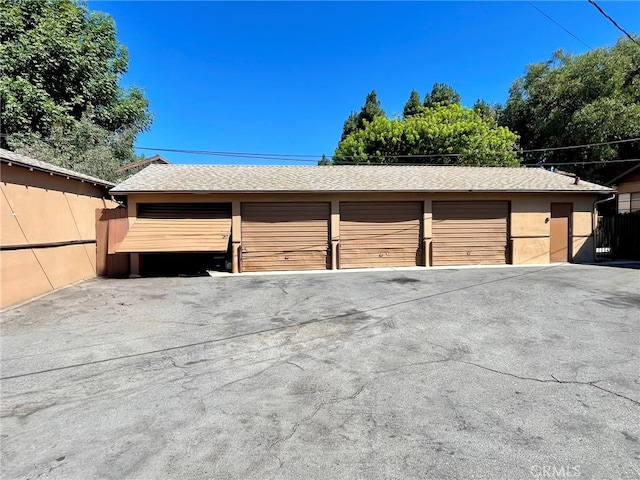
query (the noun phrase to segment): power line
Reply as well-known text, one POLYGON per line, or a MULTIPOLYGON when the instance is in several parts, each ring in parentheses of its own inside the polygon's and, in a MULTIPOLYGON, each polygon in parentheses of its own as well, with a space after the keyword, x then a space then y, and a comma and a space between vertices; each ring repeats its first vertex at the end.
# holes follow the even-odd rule
POLYGON ((588 0, 588 2, 592 4, 601 14, 611 22, 614 26, 628 37, 628 38, 639 46, 640 46, 640 43, 634 38, 624 29, 610 16, 593 0, 588 0))
POLYGON ((593 50, 593 48, 566 28, 549 15, 529 1, 526 1, 530 6, 534 8, 543 15, 570 35, 591 50, 593 50))
POLYGON ((571 149, 586 148, 596 146, 610 145, 624 143, 628 143, 633 142, 640 141, 640 137, 611 141, 586 144, 557 147, 541 148, 535 149, 521 150, 522 153, 527 153, 547 151, 564 150, 571 149))
MULTIPOLYGON (((603 160, 576 162, 542 162, 527 164, 522 164, 523 167, 536 168, 547 166, 579 165, 600 164, 621 163, 640 162, 640 158, 633 158, 631 159, 621 159, 603 160)), ((446 164, 424 163, 399 162, 387 163, 368 163, 346 162, 342 162, 337 165, 339 166, 343 165, 360 166, 364 166, 362 167, 379 165, 398 166, 478 166, 476 165, 466 165, 446 164)))
POLYGON ((146 147, 137 147, 136 145, 135 149, 140 150, 149 150, 178 153, 189 153, 207 155, 232 156, 236 156, 240 157, 244 156, 251 157, 285 157, 308 158, 321 158, 323 155, 307 154, 293 154, 271 153, 236 152, 226 151, 195 150, 146 147))
POLYGON ((601 160, 596 161, 574 162, 570 162, 546 163, 546 162, 534 164, 524 165, 530 167, 551 166, 574 165, 603 164, 633 162, 640 162, 640 158, 635 158, 633 159, 623 159, 601 160))
MULTIPOLYGON (((181 149, 161 148, 147 147, 134 147, 139 150, 202 155, 224 157, 254 159, 305 162, 315 162, 323 157, 322 155, 300 154, 262 153, 238 152, 181 149)), ((518 153, 531 153, 586 148, 598 146, 635 142, 640 141, 640 136, 635 138, 568 146, 518 150, 518 153)), ((397 158, 421 159, 434 158, 453 158, 472 154, 474 153, 443 153, 441 154, 392 155, 388 157, 397 158)), ((342 157, 348 159, 359 158, 359 156, 352 155, 342 157)), ((499 152, 478 152, 478 154, 496 154, 499 152)), ((325 157, 330 159, 334 157, 329 155, 325 157)))

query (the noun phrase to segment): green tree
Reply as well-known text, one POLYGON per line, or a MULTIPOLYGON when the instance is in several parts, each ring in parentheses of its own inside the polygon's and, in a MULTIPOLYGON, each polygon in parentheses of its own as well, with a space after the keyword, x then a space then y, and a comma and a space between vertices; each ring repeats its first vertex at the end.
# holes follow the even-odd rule
POLYGON ((367 94, 364 105, 362 107, 359 113, 351 112, 344 124, 341 140, 343 140, 353 133, 364 128, 366 124, 371 122, 378 117, 384 117, 385 113, 381 106, 381 104, 377 97, 377 92, 374 90, 367 94))
POLYGON ((423 105, 428 108, 433 108, 439 106, 443 106, 455 104, 460 104, 461 99, 459 94, 449 85, 442 83, 435 83, 432 88, 431 92, 426 94, 423 105))
MULTIPOLYGON (((624 37, 612 47, 603 47, 576 56, 557 51, 550 60, 528 66, 524 75, 513 83, 508 100, 499 119, 500 124, 508 127, 520 135, 522 148, 527 150, 599 143, 640 137, 640 47, 624 37)), ((622 158, 640 158, 640 142, 594 146, 589 148, 526 153, 524 158, 527 163, 568 163, 559 168, 575 173, 582 178, 597 182, 606 182, 628 167, 626 163, 606 163, 610 160, 622 158), (572 165, 572 162, 603 162, 584 165, 572 165)))
MULTIPOLYGON (((152 121, 148 108, 148 101, 141 90, 135 87, 124 89, 119 86, 119 81, 128 68, 128 56, 126 48, 117 42, 115 25, 111 17, 102 13, 89 11, 86 4, 70 0, 0 0, 0 68, 2 75, 0 82, 0 115, 2 119, 0 143, 3 147, 26 148, 31 144, 40 151, 42 142, 52 145, 52 155, 65 140, 76 148, 83 148, 75 142, 83 136, 76 133, 89 129, 100 134, 90 136, 104 138, 104 148, 111 148, 113 159, 120 163, 133 159, 133 142, 137 134, 147 129, 152 121)), ((65 163, 63 158, 39 157, 53 163, 65 163)), ((86 148, 95 148, 95 143, 89 142, 86 148)))
POLYGON ((423 111, 420 95, 416 90, 412 90, 409 98, 403 109, 403 115, 405 119, 411 116, 419 114, 423 111))
POLYGON ((364 122, 372 122, 376 118, 386 116, 385 111, 381 107, 381 103, 378 99, 375 89, 366 96, 365 104, 363 106, 359 115, 360 121, 359 127, 364 129, 364 122))
POLYGON ((456 104, 427 108, 422 114, 411 116, 405 119, 390 119, 380 116, 360 130, 350 135, 338 145, 333 157, 334 164, 353 163, 419 163, 488 166, 519 166, 517 150, 517 136, 508 129, 484 120, 474 111, 456 104), (435 155, 427 159, 423 155, 435 155), (461 154, 458 156, 450 156, 446 154, 461 154))
POLYGON ((56 124, 45 140, 37 134, 14 134, 9 137, 9 147, 16 152, 39 159, 43 159, 48 161, 55 160, 55 164, 81 173, 85 173, 106 180, 115 182, 121 180, 124 174, 120 172, 122 165, 128 161, 141 160, 144 156, 136 158, 131 154, 131 146, 134 135, 132 131, 128 130, 115 134, 93 122, 88 116, 84 116, 80 121, 74 122, 70 128, 63 128, 56 124))
POLYGON ((318 165, 322 166, 325 165, 330 165, 332 164, 331 160, 327 158, 325 154, 323 154, 321 160, 318 161, 318 165))
POLYGON ((482 99, 478 99, 472 107, 472 110, 476 112, 481 118, 487 122, 497 123, 497 119, 499 114, 499 105, 491 105, 482 99))
POLYGON ((345 121, 343 127, 343 131, 341 136, 341 140, 343 140, 351 134, 357 131, 359 127, 359 115, 355 112, 353 110, 345 121))

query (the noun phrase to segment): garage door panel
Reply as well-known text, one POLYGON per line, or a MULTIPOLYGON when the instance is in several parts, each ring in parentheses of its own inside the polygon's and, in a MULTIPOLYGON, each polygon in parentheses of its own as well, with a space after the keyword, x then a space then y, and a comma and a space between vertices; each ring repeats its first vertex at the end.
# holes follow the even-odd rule
POLYGON ((207 252, 224 252, 228 251, 231 229, 231 210, 229 204, 200 203, 159 203, 157 204, 139 204, 138 209, 138 215, 135 221, 131 226, 120 244, 114 250, 118 253, 207 252))
POLYGON ((285 254, 299 252, 311 252, 315 251, 320 252, 327 252, 327 245, 313 245, 311 246, 306 243, 288 244, 285 248, 281 245, 275 245, 272 243, 263 243, 261 244, 254 244, 252 249, 245 249, 245 256, 252 253, 277 252, 285 254))
POLYGON ((368 248, 351 249, 345 253, 341 250, 340 258, 342 267, 346 263, 351 268, 383 267, 388 266, 392 263, 415 265, 417 261, 417 253, 415 248, 382 248, 373 246, 368 248))
POLYGON ((500 245, 484 245, 486 246, 478 245, 444 245, 439 247, 439 253, 446 254, 458 253, 463 254, 466 256, 473 255, 482 255, 484 251, 488 255, 493 255, 495 254, 504 255, 504 246, 500 245))
POLYGON ((326 268, 327 255, 325 251, 284 252, 274 251, 268 252, 249 252, 243 253, 242 260, 243 271, 251 272, 262 271, 310 270, 326 268))
MULTIPOLYGON (((364 248, 388 248, 386 249, 395 248, 417 248, 415 240, 399 241, 394 241, 394 247, 386 247, 382 245, 379 239, 360 239, 356 238, 352 240, 357 242, 357 246, 351 246, 345 249, 346 252, 353 251, 357 251, 364 248)), ((340 240, 348 245, 349 241, 344 239, 340 240)))
POLYGON ((340 206, 340 268, 355 268, 401 266, 414 266, 419 264, 420 252, 422 202, 343 202, 340 206))
POLYGON ((326 202, 310 203, 246 203, 242 205, 242 271, 265 271, 326 269, 328 260, 330 204, 326 202))
POLYGON ((458 201, 454 202, 433 202, 432 245, 432 265, 465 265, 504 264, 507 260, 508 222, 509 206, 507 201, 458 201))
POLYGON ((500 264, 499 261, 500 259, 498 257, 494 258, 487 258, 483 257, 479 259, 475 257, 469 257, 469 259, 461 259, 457 258, 453 259, 453 258, 447 263, 443 263, 440 265, 434 265, 436 266, 459 265, 457 266, 472 265, 493 265, 500 264), (456 263, 450 263, 454 261, 456 263))

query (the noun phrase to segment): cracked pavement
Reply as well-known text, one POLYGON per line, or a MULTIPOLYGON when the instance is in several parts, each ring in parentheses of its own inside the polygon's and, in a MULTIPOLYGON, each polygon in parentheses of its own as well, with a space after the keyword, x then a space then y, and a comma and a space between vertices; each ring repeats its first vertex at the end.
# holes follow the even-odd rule
POLYGON ((1 313, 0 396, 1 478, 33 479, 288 478, 476 478, 499 479, 540 478, 543 472, 593 478, 640 479, 640 269, 579 265, 559 265, 544 267, 412 270, 327 274, 90 280, 1 313))

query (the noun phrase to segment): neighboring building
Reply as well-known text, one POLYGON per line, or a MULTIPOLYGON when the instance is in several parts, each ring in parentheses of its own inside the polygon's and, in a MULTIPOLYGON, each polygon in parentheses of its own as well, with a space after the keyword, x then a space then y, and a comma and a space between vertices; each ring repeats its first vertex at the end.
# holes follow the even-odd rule
POLYGON ((127 177, 139 172, 146 167, 150 165, 155 165, 170 164, 170 162, 161 156, 157 154, 155 155, 144 159, 139 161, 126 164, 117 171, 122 176, 119 178, 127 177))
POLYGON ((113 208, 118 205, 109 199, 109 188, 114 187, 112 183, 56 166, 2 149, 0 149, 0 187, 2 192, 0 234, 0 307, 5 307, 77 281, 96 275, 96 208, 113 208))
POLYGON ((233 272, 277 270, 335 269, 381 266, 477 265, 482 264, 542 264, 553 262, 593 260, 593 208, 600 195, 613 193, 612 189, 541 169, 434 166, 215 166, 153 165, 116 186, 110 193, 128 202, 129 230, 121 243, 108 247, 118 252, 131 254, 131 270, 133 274, 155 271, 165 262, 210 264, 214 258, 225 257, 233 272))
POLYGON ((617 200, 616 213, 627 213, 640 211, 640 161, 638 163, 613 179, 606 184, 617 188, 617 200))

